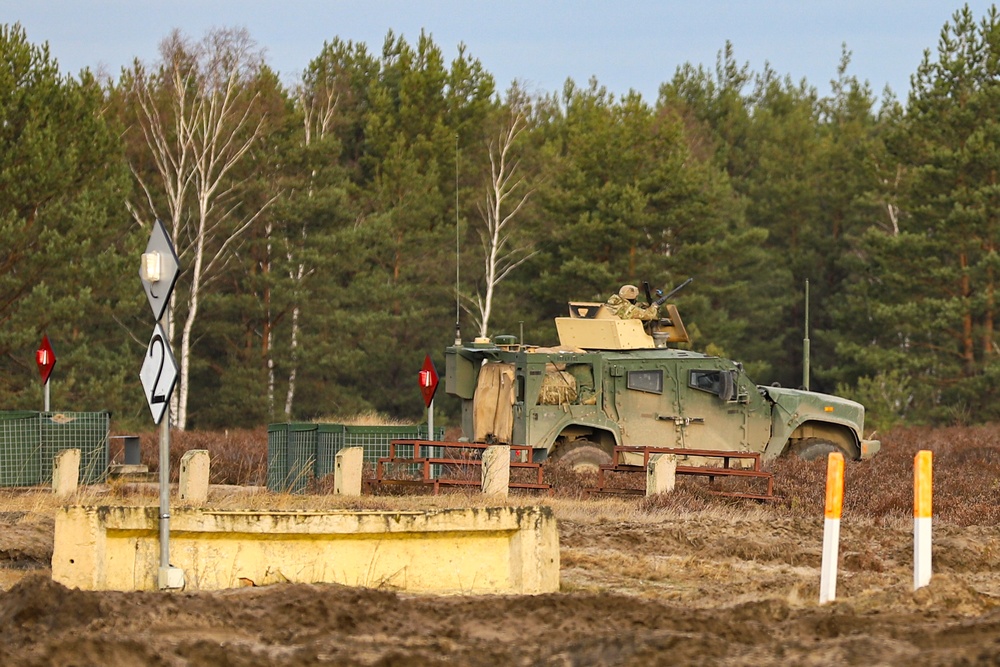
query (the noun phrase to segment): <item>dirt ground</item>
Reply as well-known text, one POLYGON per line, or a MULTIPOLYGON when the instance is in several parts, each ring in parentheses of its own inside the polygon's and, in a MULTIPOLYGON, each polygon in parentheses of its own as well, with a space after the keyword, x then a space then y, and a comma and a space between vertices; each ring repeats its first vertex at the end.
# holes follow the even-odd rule
POLYGON ((548 595, 443 597, 325 585, 281 585, 216 592, 130 593, 73 591, 51 581, 52 511, 44 507, 0 513, 0 665, 490 665, 1000 665, 1000 527, 934 525, 934 575, 929 587, 912 592, 912 518, 902 515, 889 519, 843 522, 836 602, 818 605, 823 520, 791 517, 755 504, 728 505, 692 512, 644 506, 637 500, 601 499, 596 501, 520 498, 511 503, 549 502, 557 515, 561 545, 561 591, 548 595))

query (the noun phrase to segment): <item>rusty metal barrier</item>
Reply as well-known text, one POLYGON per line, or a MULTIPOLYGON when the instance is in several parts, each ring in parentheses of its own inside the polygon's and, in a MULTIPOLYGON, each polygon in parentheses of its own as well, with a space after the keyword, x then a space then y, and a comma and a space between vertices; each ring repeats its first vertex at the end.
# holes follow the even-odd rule
MULTIPOLYGON (((405 439, 390 441, 388 456, 378 458, 375 467, 375 477, 366 479, 365 483, 370 490, 389 485, 411 486, 431 489, 436 496, 442 487, 453 486, 481 486, 482 453, 489 445, 482 443, 450 442, 405 439), (457 452, 451 456, 434 456, 434 450, 439 448, 448 452, 457 452), (398 448, 405 448, 413 454, 408 456, 399 455, 398 448), (397 477, 401 473, 410 477, 397 477)), ((551 485, 545 482, 541 463, 533 462, 533 447, 522 445, 510 445, 512 455, 511 468, 533 471, 533 481, 527 482, 511 480, 508 488, 517 489, 541 490, 551 493, 551 485)))
POLYGON ((644 489, 611 486, 606 473, 645 473, 651 456, 655 454, 671 454, 676 456, 699 457, 721 460, 721 467, 703 466, 677 465, 675 474, 707 477, 710 485, 718 478, 740 478, 763 481, 766 485, 766 490, 762 493, 709 489, 708 492, 717 495, 762 500, 774 500, 773 473, 761 469, 761 453, 718 450, 632 446, 619 446, 614 448, 612 463, 601 465, 598 471, 598 487, 586 489, 589 493, 646 494, 644 489), (730 465, 733 460, 748 460, 752 462, 752 468, 734 468, 730 465), (626 457, 630 454, 641 454, 641 464, 637 462, 638 457, 626 457))

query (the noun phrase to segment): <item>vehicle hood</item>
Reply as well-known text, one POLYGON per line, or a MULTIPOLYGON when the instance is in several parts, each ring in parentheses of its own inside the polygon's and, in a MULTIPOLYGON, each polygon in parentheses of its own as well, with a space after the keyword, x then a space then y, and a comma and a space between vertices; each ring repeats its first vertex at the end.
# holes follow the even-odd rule
POLYGON ((857 402, 841 397, 810 391, 770 386, 760 386, 761 390, 769 397, 783 414, 783 418, 791 422, 800 422, 810 418, 839 423, 851 426, 859 436, 863 432, 865 411, 864 406, 857 402))

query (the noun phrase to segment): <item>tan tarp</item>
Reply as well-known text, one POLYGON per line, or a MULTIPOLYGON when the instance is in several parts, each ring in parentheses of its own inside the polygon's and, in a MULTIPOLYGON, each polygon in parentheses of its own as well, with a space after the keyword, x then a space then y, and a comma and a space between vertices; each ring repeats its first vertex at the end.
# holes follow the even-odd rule
POLYGON ((489 363, 481 367, 473 403, 474 419, 474 440, 478 442, 493 441, 500 443, 510 443, 512 438, 515 368, 513 364, 489 363))

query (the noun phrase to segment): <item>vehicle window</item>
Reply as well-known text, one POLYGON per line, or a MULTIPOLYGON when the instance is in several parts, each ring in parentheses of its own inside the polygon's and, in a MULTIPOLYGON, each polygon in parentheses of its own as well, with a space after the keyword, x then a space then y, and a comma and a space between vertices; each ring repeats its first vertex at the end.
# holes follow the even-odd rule
POLYGON ((627 374, 627 388, 635 390, 659 394, 663 393, 663 370, 648 370, 646 371, 629 371, 627 374))
POLYGON ((713 370, 691 370, 689 378, 689 386, 693 388, 713 394, 725 400, 730 400, 733 398, 734 386, 734 379, 732 373, 727 371, 713 370))
POLYGON ((717 395, 719 394, 721 378, 721 371, 717 370, 708 371, 700 370, 691 370, 690 375, 689 387, 701 390, 717 395))

